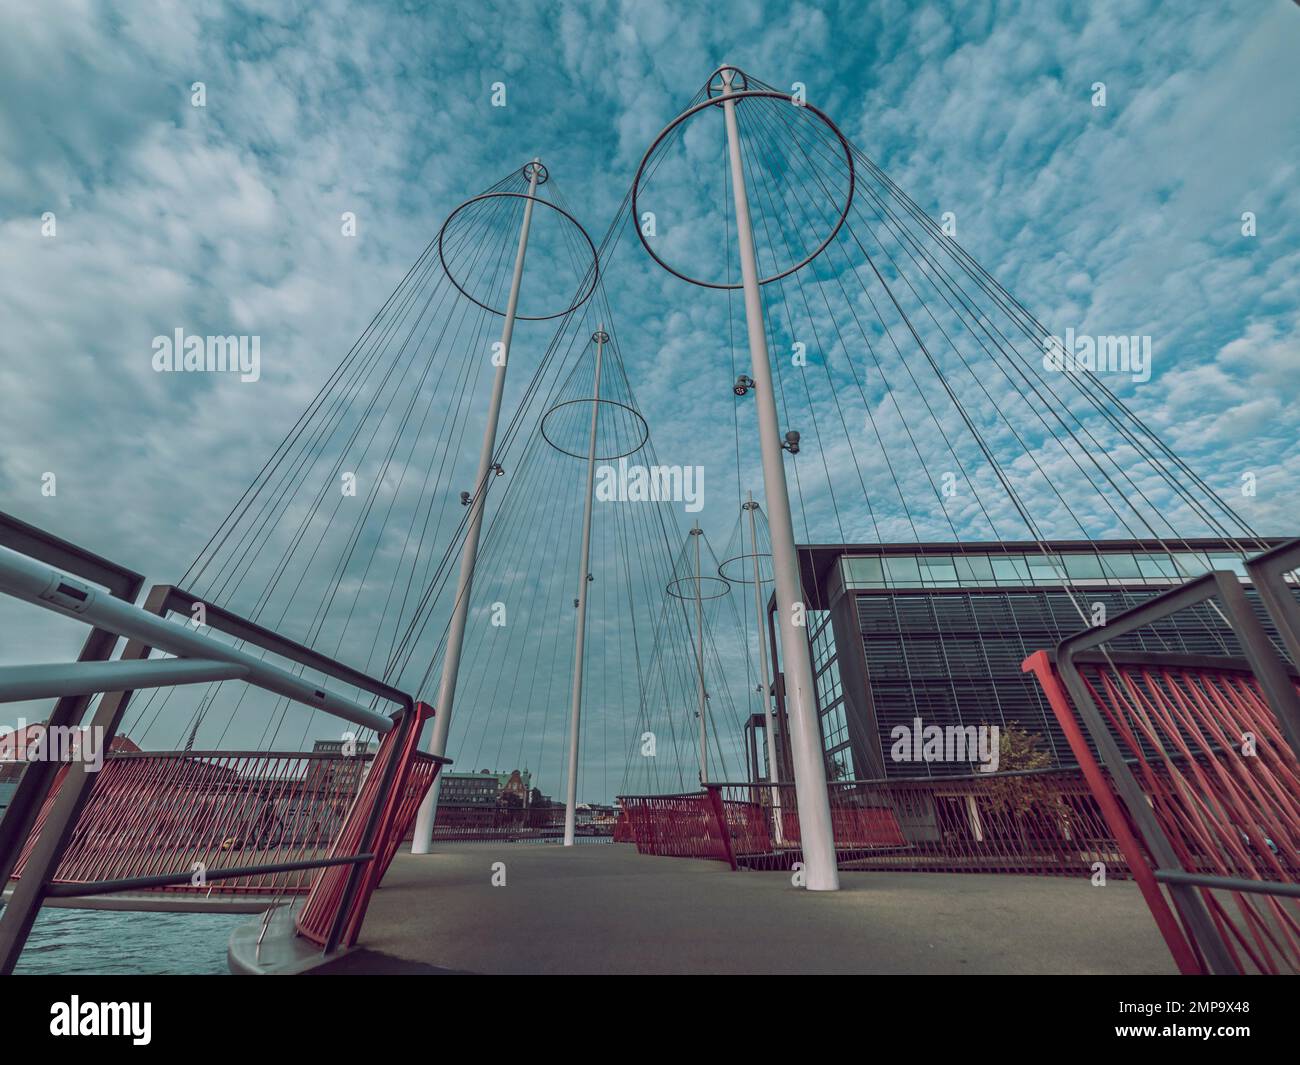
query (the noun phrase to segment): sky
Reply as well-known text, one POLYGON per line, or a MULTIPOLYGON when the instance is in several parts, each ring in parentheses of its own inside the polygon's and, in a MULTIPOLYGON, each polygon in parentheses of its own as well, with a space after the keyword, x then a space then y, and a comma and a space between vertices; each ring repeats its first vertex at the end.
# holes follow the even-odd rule
MULTIPOLYGON (((1123 399, 1262 534, 1294 534, 1300 391, 1293 368, 1300 351, 1300 66, 1300 7, 1288 0, 1240 0, 1178 7, 1143 2, 921 3, 669 3, 103 3, 18 0, 0 10, 0 231, 6 252, 0 259, 0 508, 163 581, 181 574, 454 207, 539 155, 595 242, 607 231, 649 144, 723 61, 787 90, 795 84, 934 219, 952 213, 959 243, 1051 328, 1153 337, 1151 380, 1115 383, 1123 399), (261 337, 260 380, 154 372, 152 339, 180 328, 193 333, 261 337)), ((604 276, 628 380, 665 462, 702 463, 713 486, 699 519, 719 549, 734 526, 737 489, 758 484, 751 455, 737 476, 729 364, 719 352, 719 304, 653 266, 633 239, 622 241, 604 276)), ((0 661, 41 661, 73 646, 74 628, 4 611, 0 661)), ((815 539, 869 539, 862 514, 832 515, 814 486, 799 535, 815 539)), ((521 350, 543 348, 554 326, 527 323, 519 332, 521 350)), ((861 462, 826 447, 832 486, 861 462)), ((476 445, 457 458, 472 471, 476 445)))

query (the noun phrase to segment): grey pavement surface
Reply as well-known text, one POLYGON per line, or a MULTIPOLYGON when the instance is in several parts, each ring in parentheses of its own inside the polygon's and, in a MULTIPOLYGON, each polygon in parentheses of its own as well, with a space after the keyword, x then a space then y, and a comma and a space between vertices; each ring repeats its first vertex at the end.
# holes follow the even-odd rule
POLYGON ((1095 888, 1088 879, 966 874, 842 872, 839 893, 812 893, 792 887, 788 873, 731 871, 722 863, 638 855, 630 845, 560 845, 508 844, 439 844, 431 855, 399 854, 371 904, 357 950, 316 971, 324 973, 640 973, 1137 974, 1177 972, 1135 884, 1120 880, 1095 888), (505 886, 493 886, 493 865, 504 862, 505 886))

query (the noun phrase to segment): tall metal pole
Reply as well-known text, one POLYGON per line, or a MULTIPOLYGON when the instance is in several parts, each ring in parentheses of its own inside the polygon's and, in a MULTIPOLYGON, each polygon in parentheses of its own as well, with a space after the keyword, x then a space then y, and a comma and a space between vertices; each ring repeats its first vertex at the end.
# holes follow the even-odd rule
MULTIPOLYGON (((537 158, 530 165, 528 196, 525 203, 511 285, 501 337, 500 362, 496 368, 465 540, 463 545, 457 590, 435 706, 434 727, 428 752, 444 756, 452 712, 478 548, 495 448, 495 442, 516 315, 536 189, 542 168, 537 158)), ((440 784, 439 773, 420 806, 413 835, 412 853, 429 853, 440 784)))
POLYGON ((751 493, 743 508, 748 512, 751 537, 751 549, 753 565, 753 577, 762 702, 764 711, 768 772, 768 782, 772 785, 771 798, 774 820, 774 841, 778 844, 783 843, 783 830, 777 756, 777 749, 764 635, 760 568, 756 534, 756 511, 758 506, 751 493))
POLYGON ((582 696, 586 612, 588 597, 590 546, 593 511, 594 487, 603 345, 609 339, 601 323, 592 339, 596 342, 594 381, 582 536, 581 541, 571 711, 570 719, 564 845, 573 846, 575 841, 579 736, 582 696))
POLYGON ((707 729, 706 720, 707 698, 704 673, 702 598, 701 545, 702 532, 697 523, 690 532, 695 539, 697 648, 697 662, 699 693, 700 776, 701 784, 707 783, 707 729))
POLYGON ((806 626, 794 624, 796 603, 803 612, 801 585, 769 356, 732 84, 732 70, 723 70, 724 92, 721 98, 726 124, 745 307, 771 540, 774 576, 796 792, 807 888, 811 890, 839 890, 823 750, 806 626))

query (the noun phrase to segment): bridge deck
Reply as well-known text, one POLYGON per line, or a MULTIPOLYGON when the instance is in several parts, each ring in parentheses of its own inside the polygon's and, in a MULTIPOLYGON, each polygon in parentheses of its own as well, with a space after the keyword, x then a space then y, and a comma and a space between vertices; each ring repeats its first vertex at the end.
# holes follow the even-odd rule
POLYGON ((786 872, 731 872, 723 863, 639 855, 628 845, 438 844, 438 853, 424 856, 399 854, 372 902, 357 950, 317 972, 623 973, 1173 973, 1173 962, 1134 884, 1117 881, 1098 889, 1087 880, 974 874, 845 873, 839 894, 810 893, 793 888, 786 872), (494 862, 505 862, 506 886, 491 886, 494 862))

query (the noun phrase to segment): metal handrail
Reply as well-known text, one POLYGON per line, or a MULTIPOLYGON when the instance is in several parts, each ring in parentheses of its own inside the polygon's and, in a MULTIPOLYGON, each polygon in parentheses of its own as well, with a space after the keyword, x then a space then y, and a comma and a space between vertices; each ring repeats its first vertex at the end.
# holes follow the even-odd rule
MULTIPOLYGON (((115 676, 152 684, 151 672, 196 681, 206 668, 228 680, 237 665, 241 680, 390 736, 407 748, 423 717, 411 695, 174 586, 154 586, 142 608, 134 605, 142 578, 78 548, 19 523, 0 521, 0 591, 93 627, 81 659, 97 661, 47 667, 85 690, 90 674, 110 686, 115 676), (384 715, 237 648, 164 619, 171 610, 190 610, 202 602, 207 627, 400 706, 392 716, 384 715), (185 667, 177 667, 173 660, 148 658, 155 647, 189 660, 185 667), (107 663, 121 635, 130 638, 118 662, 107 663), (74 563, 75 578, 49 562, 74 563), (102 579, 115 581, 106 597, 102 579)), ((51 803, 40 834, 27 857, 27 866, 0 918, 0 973, 11 973, 45 898, 109 893, 148 886, 162 887, 190 880, 177 874, 60 885, 51 883, 90 793, 93 774, 69 775, 51 803)), ((357 854, 253 867, 259 873, 329 866, 351 866, 327 942, 327 952, 336 946, 368 869, 373 869, 381 808, 387 808, 399 758, 395 747, 385 766, 377 795, 356 844, 357 854)), ((19 847, 53 787, 56 767, 43 764, 40 786, 26 789, 20 809, 9 808, 2 827, 6 838, 25 825, 22 835, 9 840, 3 877, 7 880, 19 847)), ((107 749, 112 743, 132 691, 106 689, 92 721, 107 749)), ((67 707, 62 724, 77 724, 89 696, 59 699, 58 707, 67 707)), ((240 875, 237 867, 206 874, 209 880, 240 875)))
MULTIPOLYGON (((280 667, 186 627, 167 622, 164 616, 177 602, 188 607, 201 602, 191 594, 169 586, 163 586, 161 609, 147 610, 102 594, 99 590, 55 568, 0 546, 0 591, 48 610, 186 658, 200 658, 247 667, 246 682, 384 734, 392 727, 392 720, 346 697, 329 692, 280 667)), ((384 697, 399 702, 408 712, 413 704, 412 697, 272 633, 219 607, 203 605, 210 626, 258 647, 335 676, 346 675, 346 683, 353 685, 363 678, 372 692, 383 689, 384 697)), ((49 667, 52 672, 75 676, 75 666, 49 667)), ((160 662, 138 661, 134 668, 146 671, 160 662)))
MULTIPOLYGON (((189 882, 194 874, 188 872, 126 878, 83 883, 62 883, 47 885, 46 897, 83 897, 171 886, 189 882)), ((204 882, 271 873, 289 872, 343 865, 355 865, 370 861, 376 856, 372 851, 357 855, 261 865, 230 867, 204 872, 204 882)))

